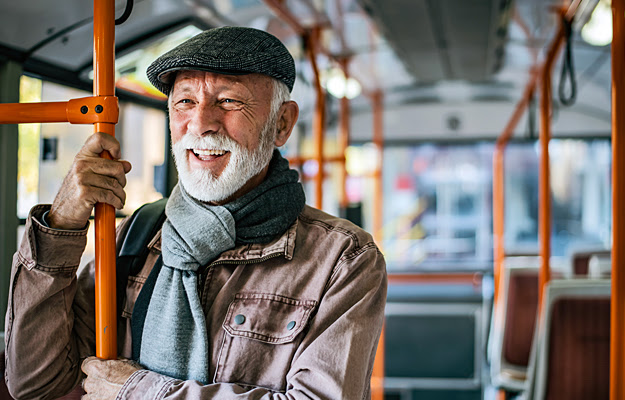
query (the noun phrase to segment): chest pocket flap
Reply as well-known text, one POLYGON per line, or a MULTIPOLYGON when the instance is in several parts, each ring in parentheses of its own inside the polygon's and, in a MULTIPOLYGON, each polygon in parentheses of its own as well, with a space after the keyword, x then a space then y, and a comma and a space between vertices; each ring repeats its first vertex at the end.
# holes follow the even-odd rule
POLYGON ((274 344, 289 343, 306 327, 310 314, 315 307, 317 302, 313 300, 298 300, 278 295, 254 293, 238 293, 230 305, 223 326, 226 331, 232 336, 244 337, 274 344))

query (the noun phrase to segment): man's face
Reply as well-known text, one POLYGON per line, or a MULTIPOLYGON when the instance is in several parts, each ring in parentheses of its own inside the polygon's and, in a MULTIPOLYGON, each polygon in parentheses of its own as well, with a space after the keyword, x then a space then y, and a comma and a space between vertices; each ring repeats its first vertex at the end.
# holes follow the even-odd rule
POLYGON ((271 78, 259 74, 239 75, 227 75, 198 71, 184 71, 177 74, 170 96, 170 126, 172 138, 172 148, 180 179, 187 192, 197 199, 206 202, 218 202, 229 201, 259 184, 263 179, 273 152, 276 128, 276 116, 270 115, 273 90, 271 78))

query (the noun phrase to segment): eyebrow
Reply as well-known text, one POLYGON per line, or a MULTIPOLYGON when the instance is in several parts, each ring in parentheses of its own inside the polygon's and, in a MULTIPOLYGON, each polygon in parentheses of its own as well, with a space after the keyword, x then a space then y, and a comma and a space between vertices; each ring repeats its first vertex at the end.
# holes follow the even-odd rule
MULTIPOLYGON (((228 76, 226 81, 214 86, 213 88, 217 93, 221 93, 232 90, 237 91, 246 96, 252 94, 252 92, 242 81, 238 76, 228 76)), ((183 77, 172 86, 172 94, 176 95, 188 93, 195 93, 199 90, 194 83, 190 82, 194 79, 190 77, 183 77)))
POLYGON ((173 86, 172 90, 173 94, 179 94, 183 93, 195 92, 195 91, 192 86, 193 85, 187 84, 183 81, 179 84, 173 86))

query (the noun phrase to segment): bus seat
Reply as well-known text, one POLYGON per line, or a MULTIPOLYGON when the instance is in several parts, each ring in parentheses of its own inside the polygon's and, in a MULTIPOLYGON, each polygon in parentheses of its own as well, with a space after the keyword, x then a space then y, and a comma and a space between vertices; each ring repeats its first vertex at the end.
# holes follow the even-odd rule
POLYGON ((609 279, 578 279, 574 280, 552 280, 545 289, 545 301, 541 315, 528 376, 528 392, 522 397, 528 400, 554 400, 565 399, 570 400, 609 399, 610 332, 610 295, 611 287, 609 279))
POLYGON ((591 256, 588 262, 588 277, 591 279, 596 279, 609 278, 611 275, 611 257, 604 255, 598 255, 596 254, 591 256))
POLYGON ((499 306, 499 310, 495 310, 495 323, 492 331, 491 374, 493 384, 497 387, 511 391, 520 391, 524 389, 538 306, 538 275, 539 257, 508 257, 504 260, 505 270, 503 278, 503 288, 499 306))
POLYGON ((581 277, 585 278, 589 276, 589 261, 592 257, 596 255, 602 257, 609 257, 611 253, 611 250, 601 249, 587 249, 585 250, 575 250, 571 252, 570 257, 570 266, 572 269, 572 273, 573 277, 581 277))
MULTIPOLYGON (((5 369, 5 354, 3 351, 0 355, 0 373, 2 378, 0 384, 0 400, 15 400, 10 394, 6 385, 4 377, 5 369)), ((64 396, 59 398, 58 400, 80 400, 85 393, 79 384, 73 391, 68 394, 64 396)))

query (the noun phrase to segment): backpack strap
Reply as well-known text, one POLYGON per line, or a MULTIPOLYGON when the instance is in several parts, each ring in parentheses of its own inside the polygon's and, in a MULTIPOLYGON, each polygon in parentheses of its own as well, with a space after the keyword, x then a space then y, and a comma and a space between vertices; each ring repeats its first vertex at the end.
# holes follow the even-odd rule
POLYGON ((155 202, 144 205, 135 211, 132 216, 118 255, 116 271, 117 303, 118 315, 121 315, 123 308, 123 301, 125 297, 128 277, 139 273, 142 268, 149 253, 148 244, 158 232, 166 218, 165 209, 167 198, 163 198, 155 202))

